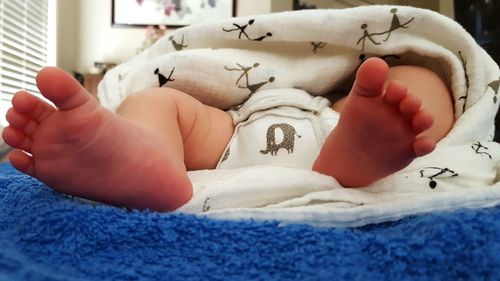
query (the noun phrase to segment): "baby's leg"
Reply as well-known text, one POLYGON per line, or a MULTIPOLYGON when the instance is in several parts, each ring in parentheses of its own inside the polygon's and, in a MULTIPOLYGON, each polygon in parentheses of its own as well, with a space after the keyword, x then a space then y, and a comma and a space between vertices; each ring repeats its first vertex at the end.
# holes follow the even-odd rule
POLYGON ((143 91, 130 96, 123 102, 116 113, 149 131, 157 132, 160 138, 168 145, 169 149, 173 148, 181 154, 179 158, 185 165, 188 170, 214 169, 217 164, 233 133, 234 127, 230 115, 226 112, 203 104, 191 96, 177 90, 169 88, 156 88, 143 91))
POLYGON ((377 180, 400 170, 412 162, 415 158, 429 153, 434 149, 435 143, 447 133, 453 124, 453 111, 451 99, 448 91, 444 85, 437 77, 419 69, 415 71, 411 69, 400 68, 398 72, 402 70, 407 71, 406 75, 389 73, 389 69, 386 63, 379 59, 369 59, 359 69, 351 92, 347 98, 334 106, 341 114, 338 125, 326 140, 321 152, 313 166, 313 170, 333 176, 344 186, 365 186, 377 180), (434 98, 441 101, 437 107, 426 99, 434 98), (403 82, 386 82, 389 78, 394 77, 403 82), (414 86, 421 84, 428 88, 420 88, 414 86), (410 94, 406 87, 401 85, 410 85, 410 94), (386 89, 384 95, 384 84, 388 84, 386 89), (442 116, 435 116, 440 111, 442 116), (421 93, 422 90, 430 92, 421 93))
MULTIPOLYGON (((101 106, 68 74, 55 68, 44 68, 37 77, 37 84, 42 94, 54 103, 57 108, 25 92, 19 92, 13 99, 13 108, 9 110, 7 116, 10 126, 4 129, 3 137, 6 142, 17 150, 10 154, 11 163, 19 170, 38 179, 61 192, 89 199, 116 205, 142 209, 147 208, 162 211, 173 210, 190 200, 192 193, 192 187, 187 175, 184 163, 183 142, 192 139, 191 135, 198 135, 201 126, 197 120, 212 120, 207 123, 228 121, 208 109, 204 110, 196 101, 187 99, 180 107, 176 98, 155 99, 159 106, 150 108, 149 117, 153 118, 160 110, 162 105, 166 107, 162 112, 162 126, 154 127, 146 117, 136 121, 134 116, 123 117, 107 110, 101 106), (193 114, 190 123, 186 123, 185 113, 193 114)), ((225 133, 230 136, 232 130, 230 125, 225 133)), ((149 95, 159 95, 159 90, 155 90, 149 95)), ((225 142, 222 135, 216 141, 225 142)), ((122 110, 126 112, 129 107, 125 104, 122 110)), ((149 94, 141 93, 138 99, 149 94)), ((169 96, 169 90, 165 89, 165 95, 169 96)), ((174 97, 183 95, 175 92, 174 97)), ((207 143, 215 140, 206 138, 207 143)), ((211 164, 207 163, 209 169, 211 164)))

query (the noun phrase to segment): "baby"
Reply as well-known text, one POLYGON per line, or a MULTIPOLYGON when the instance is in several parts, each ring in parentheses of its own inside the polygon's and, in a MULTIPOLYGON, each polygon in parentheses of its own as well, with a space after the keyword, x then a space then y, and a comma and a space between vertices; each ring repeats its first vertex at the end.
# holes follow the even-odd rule
MULTIPOLYGON (((76 196, 119 206, 162 211, 172 211, 184 204, 192 197, 192 186, 187 174, 188 170, 214 169, 231 138, 234 131, 233 121, 227 112, 203 104, 189 95, 171 88, 151 88, 130 96, 123 102, 115 113, 104 108, 70 75, 57 68, 47 67, 40 71, 36 80, 41 93, 55 104, 56 108, 24 91, 16 93, 6 117, 10 125, 2 131, 5 142, 16 149, 8 155, 12 165, 20 171, 36 178, 58 191, 76 196)), ((360 66, 350 93, 331 107, 341 115, 338 124, 326 139, 312 167, 313 170, 333 177, 345 187, 362 187, 401 170, 418 157, 432 152, 436 143, 448 133, 454 123, 453 104, 448 87, 433 71, 415 66, 398 66, 389 68, 382 59, 370 58, 360 66)))

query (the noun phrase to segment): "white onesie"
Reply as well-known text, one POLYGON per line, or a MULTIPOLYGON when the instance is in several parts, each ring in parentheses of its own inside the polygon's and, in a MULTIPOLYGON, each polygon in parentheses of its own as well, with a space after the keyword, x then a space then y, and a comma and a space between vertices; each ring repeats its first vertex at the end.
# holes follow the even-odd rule
POLYGON ((314 97, 302 90, 293 89, 275 89, 259 91, 253 95, 237 109, 227 111, 232 116, 235 127, 235 131, 217 166, 218 169, 225 169, 268 164, 272 164, 293 167, 311 168, 320 151, 322 145, 328 135, 338 122, 339 114, 330 108, 331 103, 325 98, 318 96, 314 97))

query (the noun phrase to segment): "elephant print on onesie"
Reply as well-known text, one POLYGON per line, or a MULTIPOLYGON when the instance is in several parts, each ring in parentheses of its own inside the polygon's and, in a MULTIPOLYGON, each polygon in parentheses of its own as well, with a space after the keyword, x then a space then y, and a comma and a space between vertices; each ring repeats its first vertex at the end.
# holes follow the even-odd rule
POLYGON ((267 130, 266 135, 267 146, 266 149, 260 151, 261 154, 266 154, 270 153, 272 156, 276 156, 280 148, 285 148, 288 154, 293 153, 295 144, 295 136, 301 139, 301 136, 297 134, 296 129, 292 126, 288 124, 284 123, 279 123, 271 125, 267 130), (277 144, 276 141, 276 132, 277 128, 281 130, 283 134, 283 139, 281 143, 277 144))

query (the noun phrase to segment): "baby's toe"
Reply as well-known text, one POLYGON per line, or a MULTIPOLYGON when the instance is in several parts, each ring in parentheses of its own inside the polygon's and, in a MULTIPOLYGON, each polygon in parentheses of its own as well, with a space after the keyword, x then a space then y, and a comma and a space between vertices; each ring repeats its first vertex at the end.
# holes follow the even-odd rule
POLYGON ((429 113, 423 110, 421 110, 414 115, 412 119, 412 124, 413 130, 415 134, 419 134, 428 129, 433 125, 434 121, 434 120, 433 116, 429 113))
POLYGON ((13 96, 12 102, 14 109, 20 114, 32 119, 36 122, 40 123, 47 117, 51 115, 55 110, 50 104, 24 91, 20 91, 13 96))
POLYGON ((2 136, 5 143, 14 148, 28 152, 30 152, 31 148, 32 140, 21 131, 18 130, 9 126, 3 129, 2 136))
POLYGON ((407 87, 406 87, 395 81, 391 81, 387 87, 385 92, 384 99, 386 102, 392 105, 398 105, 407 95, 407 87))
POLYGON ((400 112, 407 116, 410 116, 415 114, 420 111, 421 105, 422 105, 421 100, 420 98, 416 96, 411 94, 407 94, 401 101, 399 105, 400 112))
POLYGON ((30 118, 18 112, 13 108, 10 108, 7 113, 6 115, 6 119, 11 127, 25 133, 26 135, 31 136, 35 130, 38 126, 38 124, 30 118))
POLYGON ((357 95, 369 97, 377 97, 381 95, 385 81, 386 81, 389 67, 384 61, 378 58, 370 58, 363 63, 359 68, 356 74, 356 78, 352 88, 351 92, 357 95))
POLYGON ((69 110, 80 106, 90 101, 90 102, 97 103, 87 91, 83 87, 79 82, 68 73, 56 67, 44 67, 38 74, 36 78, 37 85, 43 95, 57 106, 60 110, 69 110))
POLYGON ((9 154, 9 160, 14 167, 18 170, 28 175, 33 176, 34 176, 34 162, 32 157, 21 151, 17 150, 13 151, 9 154))
POLYGON ((423 136, 416 139, 415 140, 413 144, 413 149, 416 156, 419 157, 426 155, 432 152, 435 148, 436 143, 428 137, 423 136))

